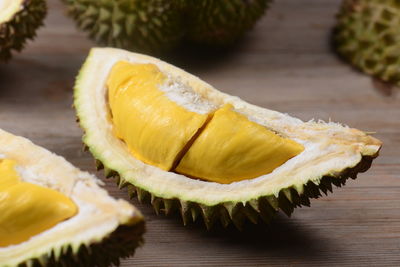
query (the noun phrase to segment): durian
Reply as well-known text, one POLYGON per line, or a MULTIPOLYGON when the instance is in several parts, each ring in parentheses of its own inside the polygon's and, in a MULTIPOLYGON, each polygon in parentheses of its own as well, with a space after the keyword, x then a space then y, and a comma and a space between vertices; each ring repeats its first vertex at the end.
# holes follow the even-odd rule
POLYGON ((12 56, 13 52, 18 52, 23 49, 27 40, 35 37, 37 28, 43 25, 43 21, 47 12, 45 0, 2 0, 0 3, 0 61, 8 61, 12 56))
POLYGON ((187 38, 193 42, 203 44, 220 46, 232 43, 242 36, 245 32, 253 27, 256 22, 265 12, 271 0, 251 0, 247 1, 239 0, 204 0, 200 1, 194 0, 185 1, 188 9, 189 25, 187 34, 187 38))
POLYGON ((162 211, 168 214, 178 209, 185 225, 201 216, 209 229, 217 219, 225 226, 233 222, 239 229, 247 218, 254 223, 261 221, 268 222, 280 209, 289 216, 295 207, 311 204, 309 198, 316 198, 332 190, 332 184, 341 187, 349 177, 356 178, 358 172, 366 171, 380 150, 381 142, 364 132, 340 124, 310 121, 304 122, 288 115, 249 104, 237 97, 221 93, 208 84, 178 68, 152 57, 111 48, 93 48, 78 75, 74 91, 74 104, 79 122, 84 131, 83 142, 96 159, 98 168, 104 168, 107 177, 116 176, 119 186, 127 186, 131 195, 137 195, 140 201, 150 201, 157 213, 162 211))
POLYGON ((197 43, 220 46, 230 44, 241 36, 246 31, 250 29, 266 10, 270 0, 250 0, 246 1, 240 0, 225 0, 221 1, 211 0, 151 0, 147 1, 139 0, 63 0, 67 5, 69 15, 75 20, 78 27, 83 30, 88 32, 90 37, 99 43, 114 47, 124 48, 138 52, 158 54, 168 51, 177 46, 181 41, 188 40, 197 43))
POLYGON ((181 7, 179 0, 150 0, 146 1, 140 0, 62 0, 68 5, 68 14, 73 17, 78 27, 83 30, 88 32, 90 37, 95 40, 100 44, 145 52, 161 53, 175 46, 182 38, 184 31, 184 24, 181 7))
POLYGON ((144 231, 144 222, 141 213, 133 206, 122 200, 117 200, 109 196, 106 191, 99 186, 101 182, 93 176, 74 167, 63 158, 35 145, 25 138, 16 136, 0 129, 0 266, 106 266, 119 263, 119 258, 132 255, 136 247, 142 243, 142 235, 144 231))
POLYGON ((336 48, 339 54, 357 68, 366 73, 376 77, 384 81, 399 85, 400 83, 400 35, 399 31, 400 23, 400 2, 396 0, 344 0, 339 13, 337 16, 338 23, 334 31, 334 39, 336 48))

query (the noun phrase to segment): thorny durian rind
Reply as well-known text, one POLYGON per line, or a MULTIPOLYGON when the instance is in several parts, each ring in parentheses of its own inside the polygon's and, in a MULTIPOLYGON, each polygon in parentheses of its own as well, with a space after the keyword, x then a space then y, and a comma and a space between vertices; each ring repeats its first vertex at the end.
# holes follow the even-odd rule
POLYGON ((282 113, 249 104, 237 97, 224 94, 198 78, 178 68, 151 57, 111 48, 93 48, 90 53, 77 78, 74 94, 74 104, 80 124, 84 131, 83 142, 96 159, 98 167, 104 167, 107 177, 117 176, 119 185, 128 187, 132 195, 137 195, 140 200, 149 200, 157 212, 161 210, 168 214, 176 209, 180 211, 185 224, 202 216, 207 227, 211 227, 214 221, 218 218, 225 227, 232 222, 240 228, 244 220, 248 219, 255 223, 260 220, 269 221, 277 211, 281 210, 290 215, 295 207, 310 204, 309 199, 319 197, 322 192, 332 191, 332 185, 342 186, 348 177, 355 178, 358 172, 366 171, 378 153, 381 146, 381 142, 365 133, 336 123, 317 122, 313 121, 305 122, 282 113), (125 144, 113 135, 106 95, 106 80, 111 69, 115 63, 122 60, 137 63, 153 63, 162 71, 179 79, 190 86, 198 93, 218 106, 229 103, 237 110, 254 121, 280 134, 302 144, 306 148, 301 154, 291 159, 271 173, 251 180, 246 180, 229 184, 221 184, 192 179, 180 174, 164 171, 156 167, 148 165, 134 158, 127 149, 125 144))
POLYGON ((43 21, 47 12, 46 0, 3 0, 3 5, 7 4, 7 6, 0 6, 4 10, 0 10, 0 61, 7 61, 11 58, 13 53, 21 51, 24 47, 27 40, 35 38, 37 28, 43 25, 43 21))

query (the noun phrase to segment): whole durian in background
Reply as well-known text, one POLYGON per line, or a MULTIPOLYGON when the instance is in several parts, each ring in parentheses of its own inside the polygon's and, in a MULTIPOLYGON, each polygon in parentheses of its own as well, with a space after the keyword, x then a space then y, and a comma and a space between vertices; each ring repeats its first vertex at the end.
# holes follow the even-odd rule
POLYGON ((116 47, 123 47, 127 49, 158 53, 169 49, 177 44, 182 39, 184 28, 180 1, 174 0, 92 0, 62 0, 68 4, 68 12, 74 19, 78 27, 83 30, 89 32, 90 37, 99 43, 116 47))
POLYGON ((35 38, 35 32, 38 27, 42 25, 47 11, 45 0, 4 0, 0 2, 0 61, 6 61, 10 59, 13 52, 22 50, 27 40, 35 38))
POLYGON ((212 0, 103 0, 62 0, 68 5, 68 14, 73 17, 80 29, 88 32, 90 37, 100 44, 142 52, 156 54, 168 51, 177 46, 182 41, 187 40, 196 43, 221 46, 229 44, 242 36, 244 32, 250 29, 266 10, 270 0, 236 0, 230 1, 224 0, 220 1, 212 0))
POLYGON ((334 40, 337 51, 346 60, 365 73, 372 75, 384 81, 396 84, 400 84, 400 1, 396 0, 344 0, 338 15, 338 24, 335 29, 334 34, 334 40))
POLYGON ((187 34, 187 38, 192 41, 197 43, 211 45, 226 45, 232 43, 242 36, 244 32, 252 28, 257 20, 263 15, 271 0, 204 0, 200 1, 196 0, 187 0, 189 27, 187 34))

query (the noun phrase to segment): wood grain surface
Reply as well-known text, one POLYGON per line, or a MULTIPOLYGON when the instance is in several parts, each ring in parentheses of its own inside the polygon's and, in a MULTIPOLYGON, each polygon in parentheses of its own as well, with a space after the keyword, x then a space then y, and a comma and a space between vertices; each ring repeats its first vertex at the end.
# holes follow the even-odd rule
MULTIPOLYGON (((281 215, 270 225, 247 225, 243 231, 239 232, 233 228, 224 229, 220 228, 207 232, 200 223, 184 227, 177 216, 157 216, 149 205, 132 200, 143 212, 147 220, 147 229, 144 246, 138 249, 136 256, 122 261, 122 266, 356 266, 400 266, 400 90, 395 90, 388 96, 388 87, 379 84, 340 61, 330 49, 330 35, 340 0, 277 0, 269 12, 246 37, 242 42, 232 49, 224 52, 202 53, 188 49, 180 50, 179 55, 169 56, 167 60, 199 76, 225 92, 239 96, 254 104, 288 113, 304 120, 317 119, 337 121, 366 131, 377 132, 375 136, 385 142, 381 154, 367 173, 360 174, 358 179, 349 181, 346 187, 335 189, 333 194, 313 201, 311 207, 297 209, 291 218, 281 215)), ((45 27, 38 32, 38 38, 8 64, 0 64, 0 127, 16 134, 25 136, 37 143, 65 157, 81 169, 96 173, 91 155, 81 149, 81 131, 75 122, 74 112, 71 108, 74 78, 88 51, 94 44, 75 28, 71 20, 64 15, 65 9, 59 0, 49 0, 49 12, 45 27)), ((126 190, 117 190, 113 180, 105 180, 102 173, 97 173, 98 177, 104 180, 109 191, 114 197, 127 198, 126 190)))

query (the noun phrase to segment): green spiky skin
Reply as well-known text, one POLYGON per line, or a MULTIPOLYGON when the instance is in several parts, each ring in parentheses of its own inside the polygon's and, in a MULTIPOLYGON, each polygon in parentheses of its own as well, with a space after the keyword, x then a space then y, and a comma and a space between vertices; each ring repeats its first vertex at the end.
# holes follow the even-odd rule
POLYGON ((111 265, 118 266, 120 263, 120 258, 125 258, 133 255, 137 247, 143 244, 142 236, 145 230, 144 227, 144 223, 143 221, 132 226, 120 226, 109 236, 99 243, 95 243, 88 246, 82 245, 79 249, 77 253, 74 253, 70 247, 65 248, 60 255, 56 255, 53 251, 38 258, 32 259, 20 264, 19 267, 26 267, 30 266, 41 267, 92 267, 90 266, 106 267, 111 265))
MULTIPOLYGON (((237 229, 242 229, 245 220, 255 224, 260 222, 265 223, 269 223, 280 210, 290 217, 296 207, 306 206, 310 206, 310 199, 321 197, 323 192, 326 195, 332 191, 333 186, 340 187, 345 184, 348 178, 356 179, 358 173, 367 171, 370 167, 374 158, 379 154, 372 156, 363 156, 362 160, 355 167, 344 170, 336 176, 325 176, 316 181, 310 181, 304 185, 303 192, 298 192, 296 188, 292 187, 281 189, 278 195, 263 196, 257 199, 251 200, 245 203, 239 202, 227 202, 212 206, 207 206, 201 203, 183 201, 179 199, 167 199, 159 197, 147 191, 133 185, 120 176, 118 172, 107 167, 107 164, 96 159, 96 168, 99 170, 104 169, 105 176, 108 178, 115 177, 117 183, 120 188, 127 187, 130 198, 137 197, 140 202, 146 202, 151 203, 157 215, 162 212, 168 215, 174 212, 180 213, 184 225, 195 221, 201 216, 207 229, 211 229, 218 220, 222 226, 226 227, 233 223, 237 229)), ((84 144, 84 150, 91 150, 84 144)), ((96 154, 91 154, 96 158, 96 154)))
POLYGON ((357 68, 366 73, 387 82, 400 85, 400 1, 394 0, 344 0, 338 15, 338 23, 334 32, 334 40, 336 48, 339 54, 357 68))
POLYGON ((8 61, 12 56, 13 52, 17 52, 21 51, 24 47, 28 39, 33 39, 36 35, 36 29, 43 25, 43 21, 45 17, 47 12, 47 8, 45 0, 25 0, 23 3, 23 8, 19 12, 15 14, 11 20, 0 25, 0 61, 8 61))
POLYGON ((147 1, 137 0, 61 0, 68 5, 68 14, 74 18, 78 27, 83 30, 88 32, 90 37, 100 44, 144 53, 157 54, 168 51, 177 46, 182 39, 187 39, 195 43, 220 46, 230 44, 242 36, 244 32, 253 27, 255 23, 263 14, 272 0, 176 0, 151 0, 147 1))
POLYGON ((83 30, 88 32, 90 37, 99 43, 108 45, 146 53, 153 53, 157 54, 170 49, 176 45, 183 37, 183 19, 181 15, 180 3, 176 0, 167 1, 163 0, 150 0, 148 1, 136 0, 62 0, 68 4, 68 12, 74 19, 78 27, 83 30))
POLYGON ((189 0, 185 3, 188 10, 188 14, 189 28, 187 34, 187 39, 196 43, 217 46, 224 46, 232 43, 241 37, 245 32, 253 27, 256 22, 265 12, 271 0, 204 0, 200 1, 196 0, 189 0))

